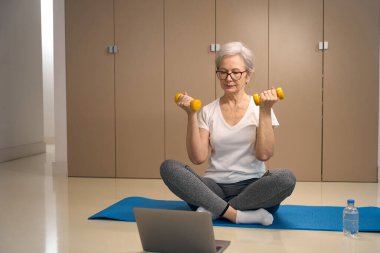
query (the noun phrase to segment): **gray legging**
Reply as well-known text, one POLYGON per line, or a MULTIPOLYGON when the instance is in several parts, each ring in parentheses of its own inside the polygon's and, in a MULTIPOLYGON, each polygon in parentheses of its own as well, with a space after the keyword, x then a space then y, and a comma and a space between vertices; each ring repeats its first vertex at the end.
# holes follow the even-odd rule
POLYGON ((170 190, 180 198, 188 203, 193 210, 200 206, 208 210, 215 215, 220 215, 224 213, 229 203, 235 210, 255 210, 261 208, 266 209, 273 214, 278 208, 281 202, 293 192, 296 183, 296 179, 292 172, 286 169, 279 169, 267 171, 265 175, 258 179, 251 179, 231 184, 220 184, 209 178, 199 176, 188 166, 174 160, 165 160, 160 167, 161 177, 170 190))

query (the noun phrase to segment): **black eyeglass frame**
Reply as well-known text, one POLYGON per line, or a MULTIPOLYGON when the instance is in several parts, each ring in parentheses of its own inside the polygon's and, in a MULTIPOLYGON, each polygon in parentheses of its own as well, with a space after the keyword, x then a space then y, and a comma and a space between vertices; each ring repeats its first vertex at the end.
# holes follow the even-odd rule
POLYGON ((242 75, 242 74, 247 72, 247 70, 243 71, 234 71, 229 73, 229 72, 224 71, 220 70, 216 70, 216 74, 219 80, 225 80, 230 76, 233 81, 237 81, 241 79, 242 75), (223 73, 228 75, 224 78, 220 78, 219 76, 220 74, 218 73, 223 73), (240 74, 239 78, 237 78, 237 79, 232 76, 232 74, 240 74))

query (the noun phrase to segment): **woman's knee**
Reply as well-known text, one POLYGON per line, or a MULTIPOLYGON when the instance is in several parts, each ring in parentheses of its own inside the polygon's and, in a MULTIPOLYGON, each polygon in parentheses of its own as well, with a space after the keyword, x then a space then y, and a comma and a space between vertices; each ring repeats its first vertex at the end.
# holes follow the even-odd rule
POLYGON ((174 160, 166 160, 161 164, 160 169, 160 174, 162 179, 172 179, 180 177, 185 177, 189 175, 189 171, 192 174, 196 174, 190 167, 178 161, 174 160))
POLYGON ((166 178, 167 176, 172 175, 175 169, 178 165, 178 162, 174 160, 166 160, 161 164, 160 169, 160 174, 162 178, 166 178))
POLYGON ((277 177, 277 179, 284 190, 289 190, 292 192, 295 187, 296 183, 296 178, 293 172, 287 169, 278 169, 271 172, 277 177))
POLYGON ((296 178, 293 172, 287 169, 284 169, 285 171, 286 176, 284 177, 286 178, 288 182, 287 182, 289 186, 294 188, 294 187, 296 183, 296 178))

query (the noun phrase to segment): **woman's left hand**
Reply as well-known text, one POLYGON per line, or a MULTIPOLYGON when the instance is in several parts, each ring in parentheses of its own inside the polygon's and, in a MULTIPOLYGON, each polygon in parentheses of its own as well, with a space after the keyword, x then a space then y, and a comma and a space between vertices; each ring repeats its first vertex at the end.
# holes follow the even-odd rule
POLYGON ((263 108, 272 108, 273 106, 278 100, 279 99, 277 95, 276 89, 273 86, 272 89, 264 91, 260 94, 260 100, 261 98, 260 107, 263 108))

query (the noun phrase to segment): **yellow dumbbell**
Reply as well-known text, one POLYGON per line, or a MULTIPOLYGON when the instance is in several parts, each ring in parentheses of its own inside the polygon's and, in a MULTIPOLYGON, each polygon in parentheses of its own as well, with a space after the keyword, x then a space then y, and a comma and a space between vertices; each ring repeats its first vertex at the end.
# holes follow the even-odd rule
MULTIPOLYGON (((261 101, 261 98, 259 94, 255 93, 254 95, 253 93, 253 98, 255 103, 257 106, 260 105, 261 101)), ((284 99, 284 93, 282 89, 283 88, 276 88, 276 92, 279 99, 282 100, 284 99)))
MULTIPOLYGON (((202 104, 201 100, 197 99, 193 99, 190 103, 190 107, 193 111, 197 111, 201 109, 202 104)), ((177 103, 179 99, 183 94, 181 93, 176 93, 175 98, 175 102, 177 103)))

